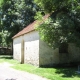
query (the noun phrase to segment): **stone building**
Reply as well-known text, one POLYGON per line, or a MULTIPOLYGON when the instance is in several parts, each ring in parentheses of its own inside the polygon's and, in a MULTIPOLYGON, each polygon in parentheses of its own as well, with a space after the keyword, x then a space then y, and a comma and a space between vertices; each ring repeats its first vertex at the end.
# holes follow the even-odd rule
POLYGON ((26 27, 21 31, 13 37, 13 58, 17 60, 21 63, 27 63, 41 67, 39 66, 53 66, 61 64, 67 64, 80 62, 80 48, 76 47, 75 46, 75 45, 71 43, 69 44, 64 48, 64 47, 63 45, 60 49, 58 48, 57 48, 54 50, 48 46, 45 42, 40 39, 39 32, 35 30, 35 25, 37 22, 38 21, 34 21, 34 22, 26 27))

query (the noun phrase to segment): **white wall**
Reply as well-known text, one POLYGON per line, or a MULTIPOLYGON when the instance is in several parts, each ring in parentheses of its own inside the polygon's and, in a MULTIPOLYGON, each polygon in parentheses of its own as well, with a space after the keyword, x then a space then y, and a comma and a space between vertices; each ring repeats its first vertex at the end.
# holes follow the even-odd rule
POLYGON ((21 46, 22 36, 18 37, 13 40, 13 58, 19 61, 20 63, 21 61, 21 46))
POLYGON ((69 43, 68 49, 69 55, 69 61, 72 62, 80 62, 80 48, 75 45, 76 44, 69 43))
POLYGON ((39 63, 39 36, 38 31, 33 31, 29 33, 24 35, 23 37, 24 39, 24 57, 25 55, 24 61, 25 63, 29 63, 35 65, 37 65, 38 67, 39 63))
POLYGON ((51 49, 45 42, 39 39, 39 36, 38 31, 32 31, 32 32, 25 34, 22 36, 18 37, 14 39, 13 40, 13 58, 21 62, 21 42, 24 41, 24 50, 23 48, 24 52, 24 63, 27 63, 32 64, 37 66, 52 65, 65 63, 76 62, 80 61, 80 48, 74 46, 76 45, 72 44, 69 44, 68 48, 68 52, 70 53, 66 54, 59 54, 59 49, 54 49, 56 50, 51 49))
POLYGON ((55 49, 55 50, 48 46, 44 41, 40 40, 39 44, 40 42, 39 49, 39 60, 40 66, 54 66, 58 64, 59 64, 59 49, 55 49))

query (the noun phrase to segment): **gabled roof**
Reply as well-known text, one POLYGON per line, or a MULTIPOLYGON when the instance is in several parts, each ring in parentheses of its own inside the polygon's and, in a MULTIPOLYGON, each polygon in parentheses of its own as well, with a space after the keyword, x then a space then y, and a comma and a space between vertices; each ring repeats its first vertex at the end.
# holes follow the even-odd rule
MULTIPOLYGON (((22 30, 14 36, 12 37, 13 39, 20 36, 30 32, 35 30, 35 25, 38 24, 39 26, 42 22, 37 21, 39 20, 35 20, 35 21, 27 26, 22 30)), ((50 16, 49 14, 48 14, 43 17, 44 20, 50 16)))

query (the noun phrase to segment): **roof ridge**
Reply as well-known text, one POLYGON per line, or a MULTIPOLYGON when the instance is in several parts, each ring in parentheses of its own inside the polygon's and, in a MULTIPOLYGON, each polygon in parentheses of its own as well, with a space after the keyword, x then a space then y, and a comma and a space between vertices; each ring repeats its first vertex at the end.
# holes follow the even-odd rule
MULTIPOLYGON (((22 30, 12 37, 12 39, 16 38, 17 37, 30 32, 34 30, 35 30, 35 24, 38 23, 39 24, 38 25, 42 23, 42 22, 37 23, 39 22, 38 21, 40 20, 35 20, 35 21, 31 23, 22 30)), ((43 19, 44 20, 50 16, 50 14, 48 14, 44 16, 43 19)))

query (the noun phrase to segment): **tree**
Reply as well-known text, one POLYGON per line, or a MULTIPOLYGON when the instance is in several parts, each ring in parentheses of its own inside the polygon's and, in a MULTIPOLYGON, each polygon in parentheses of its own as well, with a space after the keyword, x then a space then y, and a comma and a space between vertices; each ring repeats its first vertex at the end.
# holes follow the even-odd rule
POLYGON ((51 14, 47 21, 38 27, 38 29, 40 32, 41 38, 49 44, 50 46, 55 47, 59 47, 61 43, 73 43, 78 44, 79 47, 80 45, 80 0, 35 0, 36 3, 43 9, 45 13, 51 13, 51 14))
POLYGON ((8 33, 9 31, 9 36, 7 36, 6 41, 9 45, 9 42, 12 42, 12 39, 11 38, 17 33, 29 24, 34 21, 34 17, 36 13, 37 10, 38 12, 39 7, 32 1, 34 0, 3 0, 3 1, 0 7, 0 22, 2 30, 1 31, 3 30, 4 33, 5 29, 8 33))
POLYGON ((3 47, 10 47, 10 46, 7 41, 8 40, 6 40, 9 35, 10 35, 8 31, 5 30, 4 32, 3 29, 0 33, 0 46, 3 47))

